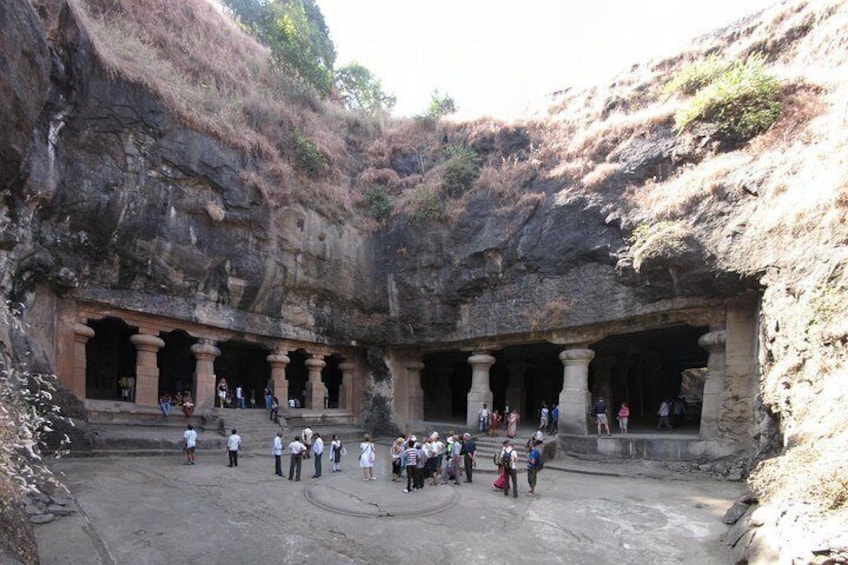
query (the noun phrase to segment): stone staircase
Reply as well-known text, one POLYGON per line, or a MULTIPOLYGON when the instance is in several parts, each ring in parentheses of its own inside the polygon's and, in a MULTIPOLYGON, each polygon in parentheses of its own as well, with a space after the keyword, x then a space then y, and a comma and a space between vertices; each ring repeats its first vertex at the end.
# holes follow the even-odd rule
POLYGON ((347 413, 340 416, 332 413, 341 411, 330 410, 322 416, 316 412, 316 418, 300 417, 303 412, 294 417, 290 416, 293 411, 285 411, 290 417, 281 416, 279 425, 270 420, 268 412, 264 409, 218 409, 217 413, 220 423, 218 431, 224 439, 229 436, 232 429, 236 429, 242 440, 242 450, 254 452, 270 451, 274 436, 278 431, 282 431, 284 444, 288 444, 308 424, 314 432, 320 433, 327 446, 334 433, 346 444, 360 441, 365 431, 351 424, 352 414, 347 413))
MULTIPOLYGON (((480 435, 475 438, 477 448, 476 457, 477 463, 476 470, 479 472, 497 472, 497 467, 494 463, 494 456, 502 450, 502 443, 506 437, 491 437, 480 435)), ((526 470, 527 454, 527 450, 524 444, 527 440, 519 440, 517 437, 513 442, 513 446, 518 455, 518 463, 517 470, 520 472, 526 470)))

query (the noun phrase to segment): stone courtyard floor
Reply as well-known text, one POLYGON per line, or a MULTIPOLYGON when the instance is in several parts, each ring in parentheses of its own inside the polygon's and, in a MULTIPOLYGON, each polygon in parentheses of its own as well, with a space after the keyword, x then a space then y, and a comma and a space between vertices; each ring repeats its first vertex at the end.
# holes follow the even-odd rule
MULTIPOLYGON (((363 481, 354 456, 347 456, 341 473, 331 473, 326 462, 323 477, 312 480, 312 460, 305 461, 300 483, 275 477, 271 455, 242 454, 238 468, 227 468, 225 453, 199 453, 197 466, 184 466, 182 456, 73 458, 58 461, 53 470, 63 474, 75 500, 77 513, 35 528, 42 565, 108 564, 367 563, 580 563, 603 564, 728 563, 731 556, 719 539, 726 528, 719 519, 743 489, 743 484, 671 476, 659 478, 608 476, 546 468, 540 474, 536 497, 527 496, 526 475, 519 475, 519 498, 505 497, 492 489, 492 473, 477 473, 472 484, 430 487, 405 495, 401 483, 391 483, 385 446, 377 446, 384 458, 378 462, 376 481, 363 481)), ((288 470, 288 458, 284 456, 284 475, 288 470)))

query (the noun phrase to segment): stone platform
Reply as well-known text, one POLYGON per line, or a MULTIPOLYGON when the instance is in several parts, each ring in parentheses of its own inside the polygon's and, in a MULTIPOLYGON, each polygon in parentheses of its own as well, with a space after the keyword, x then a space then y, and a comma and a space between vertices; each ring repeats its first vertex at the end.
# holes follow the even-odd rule
POLYGON ((656 433, 597 435, 586 436, 563 434, 559 435, 560 443, 568 454, 602 456, 620 459, 642 459, 662 461, 678 461, 701 462, 728 456, 739 450, 734 442, 715 440, 704 440, 697 435, 656 432, 656 433))

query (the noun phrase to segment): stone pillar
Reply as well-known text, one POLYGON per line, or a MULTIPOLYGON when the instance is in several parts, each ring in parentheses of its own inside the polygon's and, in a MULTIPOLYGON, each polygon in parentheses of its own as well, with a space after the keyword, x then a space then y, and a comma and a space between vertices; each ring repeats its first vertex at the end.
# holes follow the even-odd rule
POLYGON ((70 388, 71 392, 82 401, 86 398, 86 372, 87 364, 86 343, 96 334, 91 327, 77 322, 74 326, 74 358, 73 379, 70 388))
POLYGON ((489 381, 489 372, 490 368, 495 362, 495 358, 484 351, 476 351, 469 357, 468 362, 472 367, 472 378, 471 387, 467 396, 467 426, 473 429, 478 426, 477 414, 485 402, 491 411, 492 407, 493 394, 491 391, 489 381))
POLYGON ((706 377, 704 388, 700 427, 700 436, 705 439, 713 439, 718 438, 718 423, 722 396, 725 386, 725 377, 726 373, 725 354, 726 331, 720 330, 704 334, 698 341, 698 345, 709 352, 706 377))
POLYGON ((305 361, 308 371, 308 381, 306 384, 306 391, 305 408, 316 410, 323 411, 324 388, 324 384, 321 378, 321 371, 327 365, 321 355, 313 355, 313 357, 305 361))
POLYGON ((560 434, 587 435, 587 410, 590 405, 590 394, 588 390, 588 367, 595 354, 592 350, 583 348, 564 349, 558 356, 564 366, 564 385, 559 398, 559 430, 560 434))
POLYGON ((282 352, 276 352, 267 356, 266 361, 271 365, 271 386, 272 394, 278 399, 281 409, 288 408, 288 381, 286 375, 286 367, 290 362, 290 358, 282 352))
POLYGON ((416 361, 412 361, 405 364, 407 372, 408 421, 419 422, 423 420, 423 390, 421 386, 421 373, 425 365, 421 362, 416 361))
POLYGON ((342 374, 342 380, 339 391, 339 408, 352 411, 353 409, 353 401, 355 368, 355 364, 348 361, 343 361, 338 367, 342 374))
POLYGON ((509 403, 511 411, 516 411, 523 419, 526 415, 523 413, 525 408, 526 400, 525 372, 528 364, 521 362, 511 362, 507 368, 509 376, 509 382, 506 393, 506 398, 509 403))
POLYGON ((163 340, 155 335, 140 333, 130 336, 131 343, 135 345, 137 351, 136 362, 136 381, 135 404, 142 406, 158 406, 159 374, 157 355, 158 351, 165 345, 163 340))
POLYGON ((194 398, 197 409, 210 409, 215 406, 216 386, 216 376, 214 372, 214 362, 217 357, 221 355, 221 351, 215 346, 215 342, 210 339, 201 339, 199 342, 191 346, 190 350, 194 355, 196 359, 196 367, 194 375, 194 398))
POLYGON ((595 358, 592 362, 593 374, 594 377, 592 393, 595 399, 602 397, 606 401, 607 405, 611 410, 613 409, 612 400, 612 369, 616 363, 616 358, 611 356, 603 356, 595 358))

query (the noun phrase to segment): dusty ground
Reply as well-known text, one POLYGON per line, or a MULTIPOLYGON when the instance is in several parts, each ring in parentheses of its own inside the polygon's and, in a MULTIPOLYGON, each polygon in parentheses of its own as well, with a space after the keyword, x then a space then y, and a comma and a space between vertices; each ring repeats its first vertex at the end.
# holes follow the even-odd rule
POLYGON ((519 476, 519 498, 505 497, 491 488, 493 475, 478 473, 472 485, 427 487, 422 492, 404 494, 400 485, 390 482, 387 465, 378 468, 377 481, 363 481, 354 457, 347 457, 343 473, 331 473, 325 461, 324 477, 313 480, 311 462, 305 462, 301 483, 275 477, 271 456, 243 454, 238 468, 227 468, 225 453, 202 453, 196 466, 184 466, 180 455, 158 457, 69 459, 57 463, 76 499, 79 513, 36 528, 42 564, 275 563, 566 563, 619 564, 672 563, 727 564, 731 557, 719 539, 725 528, 718 519, 743 488, 740 484, 710 481, 612 477, 559 471, 551 468, 542 471, 536 497, 527 496, 526 476, 519 476))

